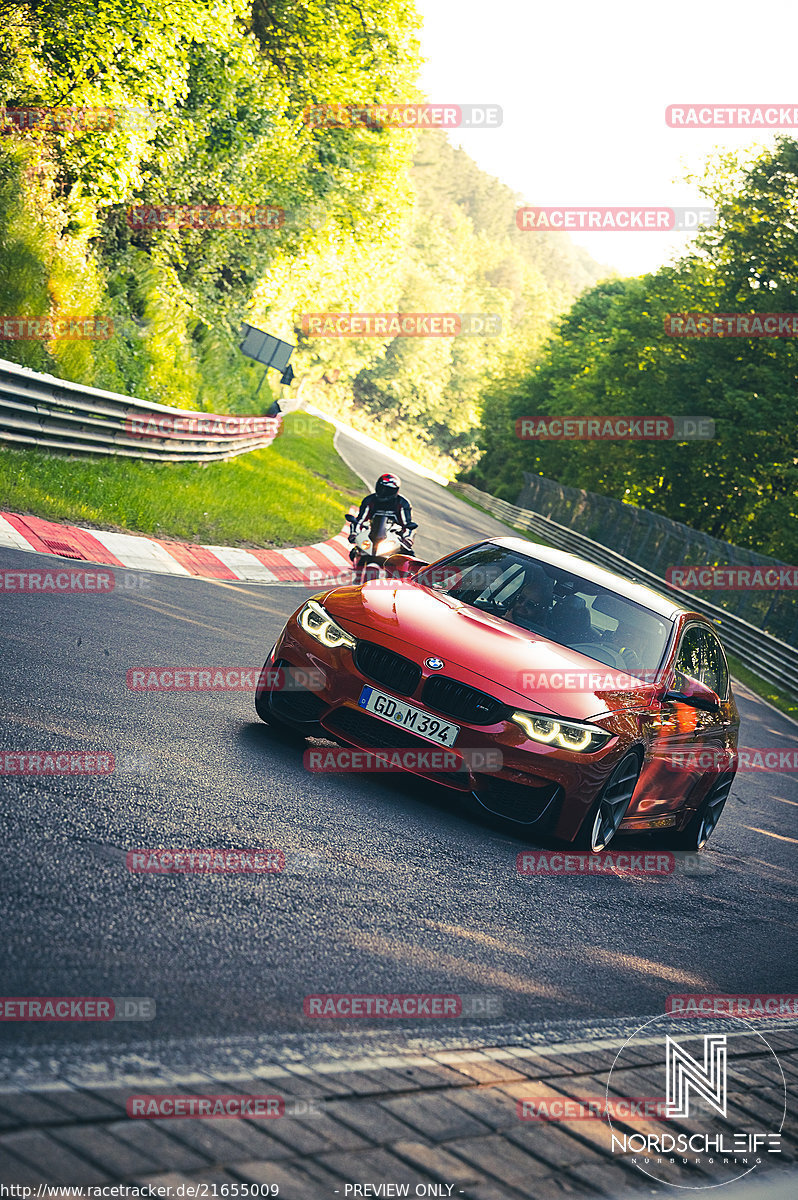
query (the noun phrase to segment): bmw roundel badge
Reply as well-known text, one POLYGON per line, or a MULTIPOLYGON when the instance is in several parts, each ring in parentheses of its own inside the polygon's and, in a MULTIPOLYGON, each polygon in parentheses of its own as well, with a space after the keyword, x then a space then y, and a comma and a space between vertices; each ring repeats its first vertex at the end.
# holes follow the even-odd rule
POLYGON ((428 657, 425 661, 425 666, 432 671, 437 671, 442 669, 445 665, 442 659, 435 657, 428 657))

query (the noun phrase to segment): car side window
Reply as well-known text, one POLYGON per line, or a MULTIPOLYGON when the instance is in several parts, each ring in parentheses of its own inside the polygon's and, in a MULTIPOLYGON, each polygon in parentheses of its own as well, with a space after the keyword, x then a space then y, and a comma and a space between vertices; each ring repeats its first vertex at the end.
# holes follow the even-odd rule
POLYGON ((711 664, 710 673, 716 682, 705 681, 718 695, 722 699, 727 698, 729 682, 727 665, 722 648, 715 634, 709 630, 704 631, 708 646, 708 659, 711 664))
POLYGON ((694 679, 715 691, 721 698, 725 697, 728 684, 728 675, 722 650, 712 631, 696 625, 688 628, 684 633, 677 656, 675 666, 678 687, 679 676, 684 676, 694 679))
POLYGON ((676 682, 678 688, 682 677, 699 679, 701 670, 700 655, 699 629, 694 626, 687 629, 683 634, 675 662, 676 682))

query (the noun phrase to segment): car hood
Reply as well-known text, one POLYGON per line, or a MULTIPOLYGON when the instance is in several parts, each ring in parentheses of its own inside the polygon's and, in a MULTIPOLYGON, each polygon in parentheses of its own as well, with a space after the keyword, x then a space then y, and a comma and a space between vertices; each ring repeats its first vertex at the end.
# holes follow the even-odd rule
POLYGON ((423 665, 426 656, 436 656, 444 661, 443 673, 481 689, 513 707, 534 711, 545 711, 579 720, 650 704, 655 687, 539 635, 521 629, 445 595, 408 582, 387 587, 384 579, 362 585, 341 587, 320 598, 328 612, 355 636, 377 641, 423 665))

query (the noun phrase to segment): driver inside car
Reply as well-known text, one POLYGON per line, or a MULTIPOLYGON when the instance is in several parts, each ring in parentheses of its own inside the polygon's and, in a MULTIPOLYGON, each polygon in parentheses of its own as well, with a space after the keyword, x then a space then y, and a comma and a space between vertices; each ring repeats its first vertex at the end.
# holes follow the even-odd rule
POLYGON ((553 596, 553 584, 544 570, 535 565, 527 569, 524 584, 514 598, 507 612, 507 619, 522 628, 532 631, 544 630, 550 628, 551 609, 553 596))
POLYGON ((589 612, 584 598, 569 592, 555 602, 552 614, 551 626, 555 639, 569 646, 591 643, 595 640, 589 612))
POLYGON ((618 665, 633 673, 642 669, 643 661, 646 652, 644 636, 640 630, 629 624, 620 623, 613 632, 605 632, 603 640, 614 652, 618 658, 618 665))

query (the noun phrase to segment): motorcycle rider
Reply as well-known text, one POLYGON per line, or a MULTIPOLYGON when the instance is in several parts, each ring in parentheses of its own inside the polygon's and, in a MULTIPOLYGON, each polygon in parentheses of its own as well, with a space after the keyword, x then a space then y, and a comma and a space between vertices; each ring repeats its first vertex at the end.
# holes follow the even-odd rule
MULTIPOLYGON (((400 492, 401 481, 395 474, 385 473, 376 480, 374 492, 366 496, 361 503, 359 511, 352 525, 348 540, 354 544, 359 531, 371 522, 374 517, 380 515, 389 515, 400 528, 400 537, 405 550, 412 550, 410 535, 413 526, 411 505, 400 492)), ((349 554, 353 561, 357 552, 354 548, 349 554)))

